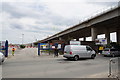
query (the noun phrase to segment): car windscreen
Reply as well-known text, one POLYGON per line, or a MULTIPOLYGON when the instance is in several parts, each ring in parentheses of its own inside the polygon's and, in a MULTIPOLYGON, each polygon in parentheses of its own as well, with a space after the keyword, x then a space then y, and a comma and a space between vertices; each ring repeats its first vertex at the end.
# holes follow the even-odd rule
POLYGON ((109 48, 105 48, 104 51, 109 51, 110 49, 109 48))

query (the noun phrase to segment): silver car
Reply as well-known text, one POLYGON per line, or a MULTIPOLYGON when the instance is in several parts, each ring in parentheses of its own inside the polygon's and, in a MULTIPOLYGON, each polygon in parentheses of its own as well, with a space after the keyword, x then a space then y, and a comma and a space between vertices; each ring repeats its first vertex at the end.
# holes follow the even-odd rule
POLYGON ((4 63, 5 58, 4 54, 1 52, 0 53, 0 65, 3 61, 4 63))
POLYGON ((110 48, 112 49, 108 48, 105 48, 102 53, 104 56, 111 56, 115 57, 116 56, 120 56, 120 50, 114 49, 116 48, 110 48))

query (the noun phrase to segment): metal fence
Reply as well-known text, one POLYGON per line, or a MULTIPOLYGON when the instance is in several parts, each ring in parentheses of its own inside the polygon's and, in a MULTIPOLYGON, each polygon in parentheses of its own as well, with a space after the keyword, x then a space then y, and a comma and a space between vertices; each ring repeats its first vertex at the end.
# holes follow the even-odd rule
POLYGON ((111 58, 109 62, 109 73, 108 77, 120 79, 120 57, 116 57, 118 58, 111 58))

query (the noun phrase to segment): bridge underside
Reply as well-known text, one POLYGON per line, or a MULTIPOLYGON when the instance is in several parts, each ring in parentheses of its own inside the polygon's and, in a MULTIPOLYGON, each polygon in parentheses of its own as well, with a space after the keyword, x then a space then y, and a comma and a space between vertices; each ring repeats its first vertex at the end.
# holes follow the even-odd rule
POLYGON ((91 25, 87 27, 80 29, 64 35, 53 39, 51 40, 63 40, 67 42, 71 40, 72 39, 80 40, 78 39, 80 38, 84 38, 84 41, 86 37, 90 37, 91 36, 92 37, 92 41, 95 41, 93 40, 97 39, 97 35, 104 34, 105 34, 106 39, 107 37, 107 42, 110 43, 110 33, 115 32, 117 33, 117 41, 120 45, 120 36, 119 38, 120 34, 120 26, 119 19, 120 21, 120 16, 118 17, 117 17, 104 21, 100 22, 96 24, 91 25))
POLYGON ((67 42, 68 42, 72 39, 80 40, 79 39, 79 38, 83 38, 84 41, 86 41, 86 37, 92 37, 92 41, 96 41, 94 40, 97 39, 97 35, 104 34, 105 34, 105 38, 107 38, 107 42, 109 45, 110 41, 110 33, 115 32, 116 32, 117 43, 119 43, 120 45, 120 14, 119 16, 120 11, 120 7, 117 8, 106 13, 91 19, 80 24, 76 25, 75 26, 71 28, 61 32, 50 37, 41 41, 42 42, 52 42, 54 40, 61 40, 67 42))

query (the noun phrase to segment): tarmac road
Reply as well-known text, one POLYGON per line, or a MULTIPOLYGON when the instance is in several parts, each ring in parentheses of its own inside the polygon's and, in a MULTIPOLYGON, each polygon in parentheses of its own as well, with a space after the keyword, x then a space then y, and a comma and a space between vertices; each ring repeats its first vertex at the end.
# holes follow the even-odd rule
POLYGON ((15 55, 15 56, 10 55, 11 51, 9 51, 9 56, 3 64, 2 67, 2 77, 5 78, 107 78, 108 74, 109 63, 109 59, 112 57, 104 57, 100 55, 96 55, 98 56, 94 59, 81 59, 77 61, 68 60, 64 58, 60 55, 58 58, 54 58, 53 55, 44 54, 44 52, 41 56, 37 56, 37 49, 35 48, 28 48, 24 49, 21 50, 19 49, 16 50, 15 55))

